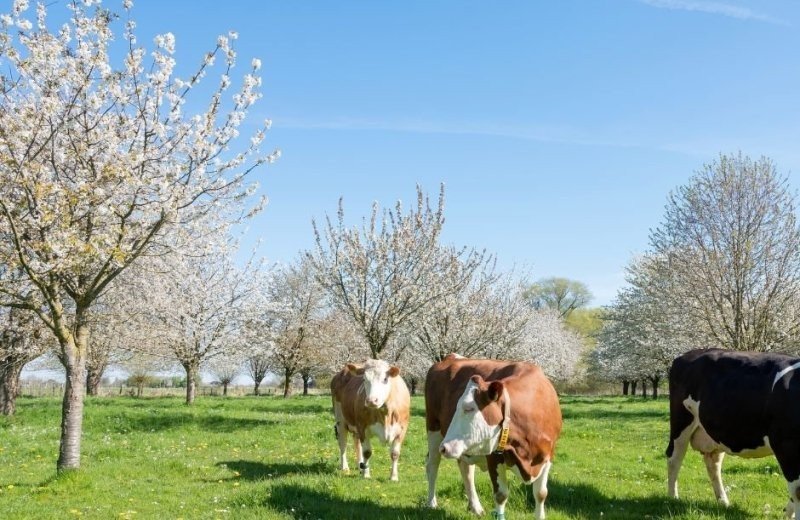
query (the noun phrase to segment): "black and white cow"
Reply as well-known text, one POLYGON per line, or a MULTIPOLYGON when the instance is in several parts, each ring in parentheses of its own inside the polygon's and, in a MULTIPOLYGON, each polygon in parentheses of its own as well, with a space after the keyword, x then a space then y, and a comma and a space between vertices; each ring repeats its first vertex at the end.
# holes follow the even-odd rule
POLYGON ((722 459, 725 453, 748 458, 757 458, 774 454, 788 483, 789 502, 785 510, 788 517, 794 515, 800 520, 800 373, 800 358, 777 354, 732 351, 717 349, 701 349, 688 352, 674 360, 669 375, 670 403, 670 438, 666 453, 668 460, 668 493, 674 497, 678 497, 677 478, 688 445, 701 452, 717 499, 727 506, 729 502, 721 478, 722 459))

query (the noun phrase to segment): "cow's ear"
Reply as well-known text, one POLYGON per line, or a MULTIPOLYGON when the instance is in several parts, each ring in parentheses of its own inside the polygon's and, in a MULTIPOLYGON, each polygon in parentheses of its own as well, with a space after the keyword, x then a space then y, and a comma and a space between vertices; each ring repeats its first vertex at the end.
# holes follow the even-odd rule
POLYGON ((349 373, 353 375, 363 375, 365 370, 363 366, 359 366, 351 363, 347 363, 346 367, 349 373))
POLYGON ((498 381, 494 381, 489 384, 488 391, 488 396, 491 401, 498 401, 503 393, 504 386, 502 382, 498 381))
POLYGON ((470 380, 480 387, 484 383, 484 379, 478 374, 471 376, 470 380))
POLYGON ((391 377, 395 377, 399 375, 400 371, 399 367, 395 366, 390 366, 389 370, 388 371, 388 375, 391 377))

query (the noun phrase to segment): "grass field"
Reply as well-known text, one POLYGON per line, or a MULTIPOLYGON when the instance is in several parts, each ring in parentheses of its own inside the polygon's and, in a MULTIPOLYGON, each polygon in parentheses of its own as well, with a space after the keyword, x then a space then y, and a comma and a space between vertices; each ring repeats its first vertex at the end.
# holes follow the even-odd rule
MULTIPOLYGON (((373 478, 363 482, 356 471, 341 475, 337 470, 338 451, 333 432, 329 396, 282 398, 271 397, 200 398, 192 408, 184 406, 180 398, 97 398, 87 400, 81 471, 57 477, 55 473, 61 402, 52 398, 27 398, 19 400, 17 417, 0 419, 0 518, 7 519, 151 519, 259 518, 264 519, 389 519, 410 518, 459 519, 476 518, 468 513, 456 464, 443 459, 439 481, 439 510, 425 509, 426 483, 424 466, 426 446, 422 398, 414 398, 412 422, 400 460, 400 483, 389 482, 389 451, 377 446, 371 463, 373 478)), ((716 506, 700 455, 689 452, 680 476, 681 500, 670 500, 665 493, 665 450, 668 424, 667 402, 624 398, 561 397, 565 425, 550 479, 547 513, 549 519, 722 519, 781 518, 786 499, 785 483, 773 458, 744 460, 728 457, 722 470, 732 506, 727 509, 716 506)), ((506 510, 508 519, 532 518, 533 500, 529 489, 511 475, 512 495, 506 510)), ((491 510, 492 502, 488 474, 477 472, 478 489, 485 509, 491 510)))

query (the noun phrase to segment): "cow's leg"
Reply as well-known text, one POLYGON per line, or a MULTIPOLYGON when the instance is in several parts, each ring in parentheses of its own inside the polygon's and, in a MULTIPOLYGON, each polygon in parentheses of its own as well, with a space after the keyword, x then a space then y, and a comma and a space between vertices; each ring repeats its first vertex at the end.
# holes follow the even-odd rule
POLYGON ((349 471, 349 467, 346 454, 347 438, 348 433, 346 428, 343 423, 338 421, 334 426, 340 452, 340 470, 345 471, 349 471))
POLYGON ((349 471, 349 468, 346 455, 347 436, 348 432, 341 405, 334 397, 333 404, 333 408, 335 419, 334 429, 340 451, 340 469, 343 471, 349 471))
POLYGON ((369 460, 372 454, 372 450, 371 443, 369 436, 366 436, 362 441, 362 461, 360 464, 361 473, 364 478, 370 478, 369 460))
POLYGON ((427 431, 428 451, 426 461, 426 473, 428 485, 428 507, 437 508, 436 487, 436 482, 438 474, 438 470, 441 459, 441 454, 439 447, 443 439, 443 435, 438 431, 427 431))
POLYGON ((353 432, 354 448, 356 454, 356 458, 358 465, 359 470, 363 469, 364 463, 362 445, 362 440, 361 433, 357 432, 353 432))
POLYGON ((770 436, 769 440, 772 445, 775 456, 787 481, 787 487, 789 499, 785 511, 786 517, 800 520, 800 450, 796 446, 796 442, 793 438, 787 441, 783 441, 780 437, 770 436))
POLYGON ((532 482, 532 490, 535 503, 535 511, 534 516, 536 520, 543 520, 545 517, 545 510, 544 506, 548 493, 547 483, 550 469, 553 464, 548 461, 543 463, 538 477, 532 482))
POLYGON ((726 506, 730 505, 722 482, 721 471, 724 453, 720 451, 714 451, 712 452, 703 453, 703 456, 709 478, 710 478, 715 495, 718 501, 726 506))
POLYGON ((399 481, 398 472, 398 464, 403 438, 402 434, 395 437, 390 444, 390 452, 391 466, 390 481, 399 481))
POLYGON ((469 464, 463 460, 459 460, 458 463, 461 474, 464 487, 468 500, 468 509, 477 515, 484 515, 484 510, 480 502, 475 485, 475 464, 469 464))
POLYGON ((494 493, 495 509, 493 513, 493 517, 498 520, 505 520, 504 509, 509 496, 509 488, 506 473, 506 466, 503 462, 497 465, 494 473, 490 468, 490 473, 494 493))
POLYGON ((670 440, 666 452, 668 460, 668 493, 670 497, 678 498, 678 475, 689 444, 696 427, 692 414, 684 407, 683 403, 671 403, 670 414, 670 440))
POLYGON ((788 482, 788 488, 789 500, 785 509, 785 516, 789 519, 800 519, 800 479, 788 482))

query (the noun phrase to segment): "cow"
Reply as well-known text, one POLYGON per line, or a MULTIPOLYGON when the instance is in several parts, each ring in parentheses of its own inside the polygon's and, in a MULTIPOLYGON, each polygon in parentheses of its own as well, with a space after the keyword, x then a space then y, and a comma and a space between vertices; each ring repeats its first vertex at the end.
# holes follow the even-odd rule
POLYGON ((375 436, 382 443, 390 445, 391 470, 390 481, 398 481, 398 462, 402 443, 408 429, 410 413, 410 396, 407 386, 401 377, 399 368, 381 360, 371 359, 360 365, 349 363, 331 380, 333 408, 336 423, 335 432, 340 450, 340 470, 349 471, 346 453, 348 431, 353 434, 355 448, 361 473, 364 478, 370 478, 369 460, 372 454, 370 437, 375 436))
POLYGON ((673 497, 678 498, 677 480, 682 461, 689 445, 702 453, 709 477, 717 500, 727 506, 729 502, 721 477, 721 471, 724 453, 750 458, 757 458, 774 454, 788 483, 789 501, 785 510, 787 517, 800 518, 800 376, 793 378, 800 366, 800 358, 771 353, 740 352, 718 349, 698 349, 686 353, 673 360, 669 375, 670 407, 670 436, 666 453, 668 460, 668 494, 673 497))
POLYGON ((427 373, 425 389, 426 424, 428 440, 428 454, 426 465, 428 484, 428 507, 437 508, 435 488, 441 456, 457 460, 467 496, 469 510, 479 515, 484 513, 475 488, 474 477, 475 464, 489 471, 495 502, 494 516, 502 520, 509 492, 505 468, 510 467, 527 483, 532 484, 536 519, 545 519, 544 503, 547 496, 547 480, 554 456, 555 445, 562 429, 562 418, 558 398, 554 388, 538 366, 529 363, 471 359, 451 354, 432 366, 427 373))

